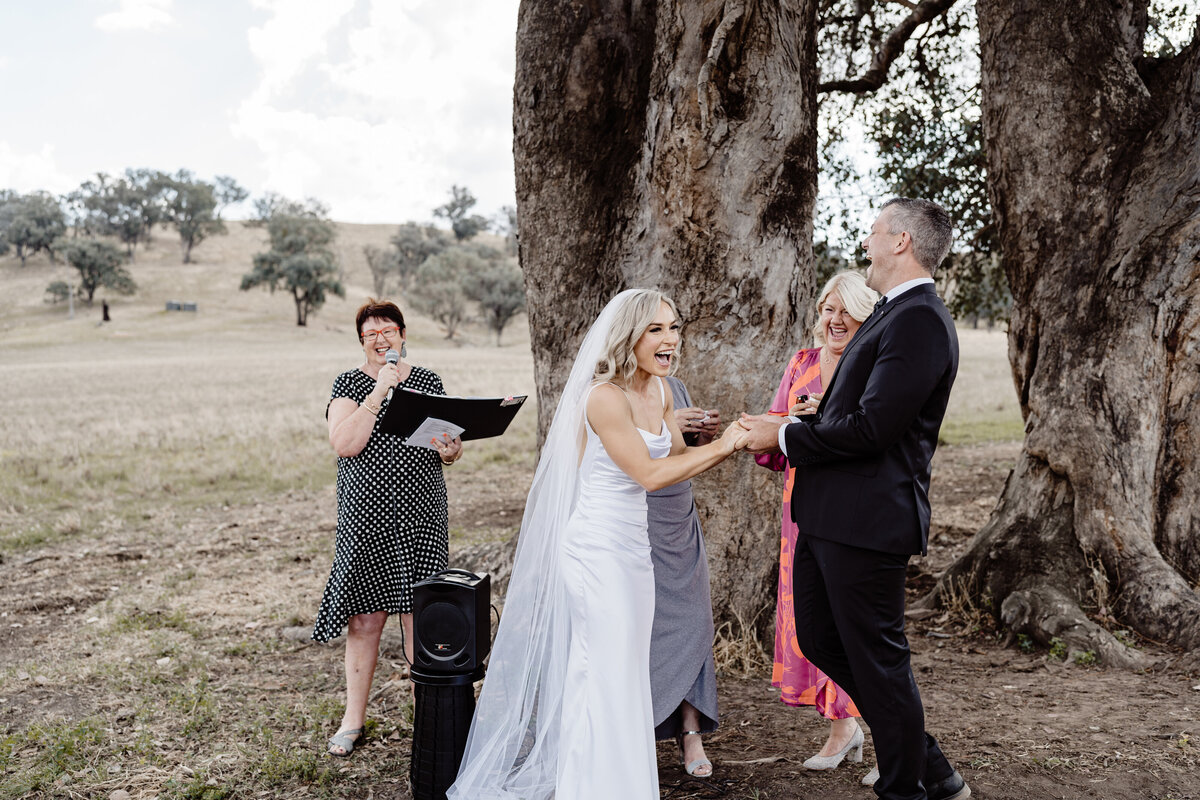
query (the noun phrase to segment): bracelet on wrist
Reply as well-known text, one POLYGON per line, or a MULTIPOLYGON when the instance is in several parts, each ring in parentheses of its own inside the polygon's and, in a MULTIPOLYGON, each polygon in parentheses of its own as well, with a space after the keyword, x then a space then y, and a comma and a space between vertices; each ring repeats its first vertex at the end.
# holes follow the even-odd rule
POLYGON ((365 401, 359 405, 360 407, 365 409, 375 416, 378 416, 379 411, 381 407, 374 407, 370 405, 365 401))

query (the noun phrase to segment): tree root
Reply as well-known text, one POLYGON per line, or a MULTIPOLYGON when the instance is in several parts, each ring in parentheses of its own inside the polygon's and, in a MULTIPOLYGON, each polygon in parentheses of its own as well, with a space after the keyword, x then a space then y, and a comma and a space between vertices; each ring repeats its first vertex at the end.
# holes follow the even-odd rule
POLYGON ((1010 631, 1008 644, 1018 634, 1024 634, 1043 646, 1050 647, 1058 640, 1065 646, 1067 659, 1076 661, 1093 660, 1099 664, 1129 668, 1146 666, 1145 656, 1123 644, 1105 629, 1088 619, 1076 602, 1060 591, 1050 586, 1041 585, 1012 592, 1001 603, 1001 619, 1010 631))

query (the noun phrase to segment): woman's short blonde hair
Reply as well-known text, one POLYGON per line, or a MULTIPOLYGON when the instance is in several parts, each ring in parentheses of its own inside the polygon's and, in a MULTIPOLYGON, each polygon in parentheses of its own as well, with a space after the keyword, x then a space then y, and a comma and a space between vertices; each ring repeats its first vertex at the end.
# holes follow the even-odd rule
MULTIPOLYGON (((631 294, 617 311, 605 340, 604 349, 595 369, 594 378, 599 381, 617 381, 624 382, 631 378, 637 369, 637 363, 634 348, 656 317, 662 304, 666 304, 678 320, 678 312, 673 301, 661 292, 653 289, 638 289, 631 294)), ((676 361, 672 358, 671 373, 675 371, 676 361)))
POLYGON ((858 271, 848 270, 837 273, 828 280, 818 297, 817 304, 817 319, 812 329, 814 340, 817 346, 823 346, 825 342, 824 333, 821 323, 820 311, 830 294, 836 293, 851 317, 860 323, 870 315, 878 298, 878 294, 868 287, 862 274, 858 271))

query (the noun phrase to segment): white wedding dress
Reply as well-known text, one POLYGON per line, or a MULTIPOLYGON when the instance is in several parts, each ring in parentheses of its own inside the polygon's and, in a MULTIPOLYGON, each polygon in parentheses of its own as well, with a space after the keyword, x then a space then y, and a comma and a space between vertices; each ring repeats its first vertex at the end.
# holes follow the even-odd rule
MULTIPOLYGON (((447 792, 449 800, 655 800, 659 797, 649 676, 649 651, 654 608, 654 579, 648 539, 645 490, 617 467, 586 420, 586 404, 609 331, 623 305, 638 290, 626 290, 608 302, 584 338, 563 390, 544 444, 527 501, 502 614, 457 780, 447 792), (581 430, 586 432, 583 457, 579 452, 581 430)), ((667 456, 672 439, 664 423, 658 435, 640 431, 651 457, 667 456)))
MULTIPOLYGON (((646 490, 615 465, 592 426, 586 425, 586 445, 580 468, 580 497, 564 535, 561 566, 568 600, 571 632, 567 663, 556 800, 639 800, 659 797, 652 703, 649 678, 649 652, 654 611, 655 587, 647 529, 646 490)), ((667 457, 672 446, 670 430, 660 420, 661 430, 657 435, 638 428, 652 458, 667 457)))

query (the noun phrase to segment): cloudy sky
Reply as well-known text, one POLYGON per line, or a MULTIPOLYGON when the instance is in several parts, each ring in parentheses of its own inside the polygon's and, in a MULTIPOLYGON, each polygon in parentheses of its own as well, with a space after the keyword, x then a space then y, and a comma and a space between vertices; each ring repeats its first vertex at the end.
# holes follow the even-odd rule
POLYGON ((118 173, 131 166, 173 171, 186 167, 203 179, 229 174, 256 196, 270 190, 295 199, 314 197, 331 207, 334 219, 356 222, 428 221, 453 184, 466 185, 480 201, 475 211, 489 215, 514 202, 511 115, 517 0, 0 0, 0 86, 0 190, 68 192, 97 172, 118 173))

